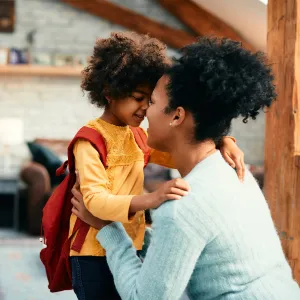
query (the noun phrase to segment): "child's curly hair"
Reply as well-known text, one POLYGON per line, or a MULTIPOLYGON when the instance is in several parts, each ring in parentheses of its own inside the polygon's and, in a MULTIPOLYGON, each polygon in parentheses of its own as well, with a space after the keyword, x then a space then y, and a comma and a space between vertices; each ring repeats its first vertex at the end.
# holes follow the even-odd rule
POLYGON ((93 55, 90 60, 89 65, 84 69, 81 87, 83 91, 87 91, 91 102, 99 107, 105 107, 108 103, 106 97, 107 96, 117 99, 123 98, 130 95, 138 85, 146 85, 153 89, 157 82, 164 72, 166 67, 169 63, 166 53, 166 46, 158 40, 147 35, 143 35, 132 32, 115 32, 105 39, 97 39, 94 49, 93 55))

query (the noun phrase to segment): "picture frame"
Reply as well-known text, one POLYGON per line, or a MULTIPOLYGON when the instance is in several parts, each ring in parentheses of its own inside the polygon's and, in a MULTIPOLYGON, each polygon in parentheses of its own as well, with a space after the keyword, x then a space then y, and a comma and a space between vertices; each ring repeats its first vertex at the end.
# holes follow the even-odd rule
POLYGON ((15 26, 15 20, 16 16, 15 11, 15 0, 1 0, 0 11, 0 32, 6 33, 10 33, 14 32, 15 26))

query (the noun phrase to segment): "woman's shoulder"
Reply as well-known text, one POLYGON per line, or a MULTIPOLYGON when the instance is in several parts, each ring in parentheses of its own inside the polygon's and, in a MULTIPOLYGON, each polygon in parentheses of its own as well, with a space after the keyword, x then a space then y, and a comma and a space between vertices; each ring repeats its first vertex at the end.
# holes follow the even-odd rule
POLYGON ((200 199, 195 199, 196 195, 191 191, 188 195, 183 197, 179 200, 171 200, 164 203, 156 209, 152 211, 152 215, 153 221, 156 219, 167 219, 172 220, 175 222, 181 222, 189 217, 193 218, 196 215, 201 215, 203 208, 199 207, 198 203, 201 203, 200 198, 202 198, 202 195, 196 196, 200 199))
POLYGON ((152 217, 153 221, 162 219, 166 219, 175 220, 176 218, 177 207, 176 202, 182 200, 171 200, 166 202, 165 202, 157 208, 152 210, 152 217))
POLYGON ((163 226, 167 228, 166 230, 170 229, 170 225, 174 229, 181 231, 185 234, 202 241, 209 241, 217 235, 217 228, 213 222, 210 212, 206 211, 205 206, 201 206, 201 201, 197 201, 200 199, 195 199, 195 195, 192 193, 184 197, 179 200, 175 200, 166 202, 159 207, 153 211, 152 215, 153 225, 153 229, 163 226))

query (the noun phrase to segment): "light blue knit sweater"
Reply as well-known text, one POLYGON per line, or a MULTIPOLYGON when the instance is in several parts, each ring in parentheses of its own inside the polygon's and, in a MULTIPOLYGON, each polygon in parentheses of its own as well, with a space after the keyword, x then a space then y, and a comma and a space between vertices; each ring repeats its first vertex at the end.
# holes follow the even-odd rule
MULTIPOLYGON (((198 164, 186 178, 191 186, 191 191, 189 195, 181 200, 166 203, 153 212, 153 232, 150 245, 143 264, 137 256, 131 240, 120 223, 113 223, 100 231, 97 237, 106 250, 108 263, 113 274, 116 286, 123 300, 174 300, 179 299, 186 288, 190 299, 204 300, 217 299, 240 300, 300 300, 300 290, 297 284, 293 281, 290 268, 285 258, 264 197, 251 174, 247 173, 243 184, 239 182, 236 174, 233 169, 226 164, 219 151, 198 164)), ((146 240, 150 237, 148 231, 146 240)))

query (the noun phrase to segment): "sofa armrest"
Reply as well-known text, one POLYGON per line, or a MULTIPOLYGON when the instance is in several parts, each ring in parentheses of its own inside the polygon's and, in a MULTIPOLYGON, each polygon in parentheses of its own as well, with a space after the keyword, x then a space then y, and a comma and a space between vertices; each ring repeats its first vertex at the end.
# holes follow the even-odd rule
POLYGON ((27 225, 29 233, 34 234, 39 234, 41 226, 42 210, 47 200, 46 198, 50 195, 51 190, 50 177, 45 167, 37 163, 32 162, 23 167, 20 174, 21 179, 26 183, 27 187, 27 225))

